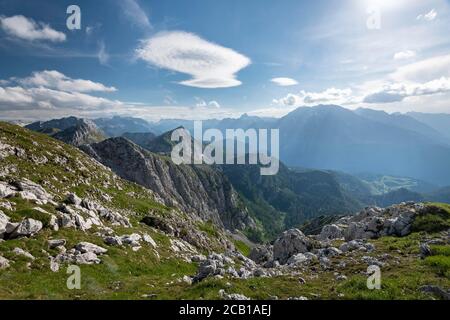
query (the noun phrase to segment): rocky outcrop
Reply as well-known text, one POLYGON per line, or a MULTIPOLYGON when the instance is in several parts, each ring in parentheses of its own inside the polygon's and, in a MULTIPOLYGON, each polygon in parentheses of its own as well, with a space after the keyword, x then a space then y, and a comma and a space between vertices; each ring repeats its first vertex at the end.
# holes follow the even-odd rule
POLYGON ((384 209, 373 207, 366 208, 354 216, 345 217, 337 221, 335 226, 325 226, 320 234, 319 239, 337 239, 343 237, 348 241, 359 239, 374 239, 383 236, 407 236, 411 231, 411 225, 417 215, 424 214, 430 208, 421 204, 409 203, 405 203, 384 209))
POLYGON ((256 226, 242 205, 239 197, 225 176, 213 167, 207 166, 198 166, 176 165, 169 159, 152 153, 145 150, 125 138, 112 138, 96 144, 81 147, 85 152, 100 162, 109 167, 122 178, 135 182, 151 190, 164 200, 166 205, 178 208, 186 213, 193 213, 205 221, 212 221, 216 224, 231 230, 242 229, 256 226))
POLYGON ((300 253, 306 253, 312 249, 312 240, 308 237, 303 234, 300 230, 296 229, 292 229, 285 232, 274 242, 273 249, 273 259, 281 263, 281 264, 285 264, 291 256, 300 253))

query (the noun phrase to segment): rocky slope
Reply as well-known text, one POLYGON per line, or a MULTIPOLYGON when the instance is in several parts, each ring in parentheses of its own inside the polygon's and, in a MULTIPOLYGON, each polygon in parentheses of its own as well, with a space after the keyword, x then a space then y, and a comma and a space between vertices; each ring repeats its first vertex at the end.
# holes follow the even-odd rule
POLYGON ((211 221, 220 226, 232 230, 238 229, 243 230, 256 227, 246 211, 232 186, 223 174, 209 166, 177 166, 168 158, 148 152, 125 138, 112 138, 102 142, 82 147, 84 151, 98 161, 109 167, 122 178, 135 182, 152 190, 169 206, 174 206, 186 212, 194 213, 204 220, 211 221))
POLYGON ((37 277, 45 281, 54 277, 58 278, 68 264, 87 265, 96 265, 104 263, 105 259, 115 259, 130 252, 145 254, 152 263, 161 259, 167 259, 171 261, 190 261, 190 257, 201 252, 229 250, 235 248, 224 232, 209 225, 198 216, 172 209, 163 205, 156 194, 149 190, 120 178, 107 168, 77 149, 42 134, 34 133, 21 127, 0 122, 0 298, 9 295, 3 281, 8 277, 37 277))
POLYGON ((52 120, 45 122, 36 122, 26 126, 28 129, 47 134, 68 144, 76 146, 98 142, 103 140, 106 138, 103 132, 93 121, 74 117, 69 117, 60 119, 52 120))

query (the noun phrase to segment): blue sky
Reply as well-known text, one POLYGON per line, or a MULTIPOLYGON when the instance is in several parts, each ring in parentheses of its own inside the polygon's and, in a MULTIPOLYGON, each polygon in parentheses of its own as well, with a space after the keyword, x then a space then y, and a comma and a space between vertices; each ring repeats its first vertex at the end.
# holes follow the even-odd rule
POLYGON ((245 112, 263 116, 281 116, 297 107, 327 103, 339 104, 349 108, 366 107, 394 112, 420 111, 425 112, 450 112, 450 4, 448 0, 325 0, 311 1, 289 0, 173 0, 155 1, 133 0, 66 1, 60 0, 0 0, 0 118, 31 119, 70 115, 99 116, 118 114, 139 116, 152 120, 163 118, 204 118, 238 116, 245 112), (68 30, 66 8, 74 3, 81 8, 81 30, 68 30))

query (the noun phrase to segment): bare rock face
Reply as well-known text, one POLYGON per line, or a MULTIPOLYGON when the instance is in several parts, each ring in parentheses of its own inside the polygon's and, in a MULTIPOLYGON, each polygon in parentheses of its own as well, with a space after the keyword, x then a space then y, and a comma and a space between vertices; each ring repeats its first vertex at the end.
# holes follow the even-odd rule
POLYGON ((285 264, 291 256, 300 253, 305 253, 310 251, 312 247, 312 243, 311 239, 304 235, 300 230, 296 229, 292 229, 283 233, 275 242, 273 248, 273 259, 277 261, 281 264, 285 264))
POLYGON ((100 162, 109 167, 122 178, 135 182, 151 190, 164 200, 166 205, 176 207, 185 212, 195 213, 198 217, 205 221, 211 220, 216 224, 231 230, 238 229, 242 230, 248 227, 256 227, 255 223, 249 216, 246 210, 242 208, 239 196, 233 188, 231 184, 221 172, 209 166, 198 166, 176 165, 168 159, 145 150, 124 138, 113 138, 102 142, 83 147, 81 149, 100 162))

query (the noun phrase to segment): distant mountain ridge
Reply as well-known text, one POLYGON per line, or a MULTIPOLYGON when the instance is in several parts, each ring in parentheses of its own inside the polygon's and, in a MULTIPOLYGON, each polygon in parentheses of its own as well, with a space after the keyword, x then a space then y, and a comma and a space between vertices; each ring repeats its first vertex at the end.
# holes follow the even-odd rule
POLYGON ((106 137, 103 131, 99 128, 96 125, 93 121, 74 117, 68 117, 66 118, 52 120, 44 122, 39 121, 26 126, 27 129, 47 134, 66 143, 76 146, 98 142, 104 140, 106 137))
MULTIPOLYGON (((252 128, 280 129, 280 159, 288 166, 312 168, 347 172, 353 174, 364 172, 394 176, 403 176, 423 180, 441 186, 450 185, 450 140, 431 122, 424 123, 407 114, 388 114, 384 112, 366 109, 351 110, 335 105, 321 105, 313 107, 300 107, 280 119, 243 116, 237 119, 209 120, 203 122, 203 128, 213 127, 221 130, 239 128, 245 129, 252 128)), ((188 130, 192 130, 192 121, 163 120, 156 124, 160 127, 166 124, 173 126, 181 124, 188 130)))

